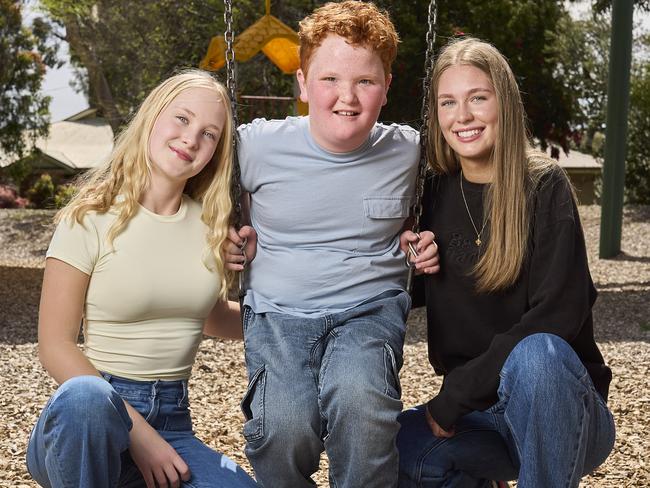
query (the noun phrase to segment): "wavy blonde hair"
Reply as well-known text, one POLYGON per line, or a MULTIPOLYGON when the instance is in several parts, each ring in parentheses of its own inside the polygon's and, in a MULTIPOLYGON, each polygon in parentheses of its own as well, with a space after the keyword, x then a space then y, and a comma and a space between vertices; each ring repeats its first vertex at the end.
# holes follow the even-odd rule
POLYGON ((168 78, 151 91, 126 127, 117 137, 111 155, 105 164, 84 175, 78 183, 78 188, 73 198, 55 217, 56 223, 68 219, 82 225, 85 214, 91 211, 105 213, 110 210, 116 212, 116 217, 107 234, 107 241, 110 246, 136 212, 143 192, 149 185, 152 165, 149 155, 149 142, 152 129, 160 113, 183 91, 194 88, 204 88, 214 91, 223 102, 226 118, 222 133, 214 154, 202 171, 188 180, 184 189, 185 194, 202 204, 202 220, 207 227, 206 241, 208 252, 214 256, 216 272, 221 282, 219 299, 226 299, 229 286, 233 281, 233 273, 225 269, 225 261, 222 248, 227 235, 229 218, 232 208, 230 193, 233 154, 232 145, 233 128, 231 106, 225 87, 205 71, 190 69, 168 78))
POLYGON ((498 105, 497 132, 495 143, 490 157, 493 171, 491 183, 484 195, 484 212, 489 220, 489 240, 473 272, 477 280, 477 291, 487 293, 505 289, 515 284, 527 256, 529 231, 534 192, 541 178, 547 173, 558 167, 555 161, 540 152, 533 150, 529 140, 523 103, 515 77, 505 57, 492 45, 474 38, 464 38, 451 41, 441 52, 434 65, 429 94, 429 102, 432 115, 429 121, 428 131, 429 143, 427 149, 429 160, 434 171, 452 175, 461 169, 459 158, 446 141, 438 121, 437 91, 441 75, 450 67, 458 65, 473 66, 483 71, 488 77, 493 87, 498 105))
POLYGON ((308 69, 309 63, 315 51, 327 35, 334 34, 341 36, 353 45, 368 46, 378 53, 383 64, 385 76, 391 74, 391 66, 396 56, 399 37, 387 11, 380 11, 373 3, 354 0, 347 0, 339 3, 330 2, 314 10, 312 14, 304 18, 299 24, 300 54, 301 67, 306 76, 308 69))

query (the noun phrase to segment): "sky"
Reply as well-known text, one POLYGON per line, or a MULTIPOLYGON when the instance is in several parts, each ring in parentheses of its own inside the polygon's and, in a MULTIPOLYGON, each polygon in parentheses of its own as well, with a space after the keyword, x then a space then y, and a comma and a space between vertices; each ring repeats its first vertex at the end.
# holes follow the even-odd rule
MULTIPOLYGON (((52 123, 58 121, 75 114, 87 108, 88 104, 84 95, 76 92, 70 85, 70 81, 74 79, 74 72, 67 61, 64 66, 58 69, 48 69, 42 87, 41 92, 52 97, 50 109, 52 123)), ((585 0, 577 2, 567 2, 568 9, 576 18, 588 14, 591 1, 585 0)), ((25 24, 30 24, 32 19, 39 14, 36 0, 27 0, 25 4, 23 15, 25 24)), ((635 23, 639 22, 647 29, 650 25, 650 15, 645 14, 641 15, 635 10, 635 23)), ((68 60, 69 56, 67 43, 62 43, 60 54, 63 59, 68 60)))
MULTIPOLYGON (((75 77, 73 70, 69 63, 69 53, 67 43, 62 43, 59 53, 62 59, 66 59, 66 63, 60 69, 47 69, 46 75, 42 86, 41 93, 53 97, 50 105, 51 121, 53 122, 60 121, 85 109, 88 108, 88 103, 84 95, 76 92, 70 85, 71 80, 75 77)), ((29 25, 34 17, 41 15, 37 8, 37 0, 27 0, 23 12, 23 23, 29 25)))

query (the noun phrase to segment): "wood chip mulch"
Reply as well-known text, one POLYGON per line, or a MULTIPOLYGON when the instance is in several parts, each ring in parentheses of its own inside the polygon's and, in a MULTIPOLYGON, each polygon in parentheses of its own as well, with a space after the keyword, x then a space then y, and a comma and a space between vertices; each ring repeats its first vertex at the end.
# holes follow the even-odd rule
MULTIPOLYGON (((650 487, 650 335, 650 206, 630 206, 625 209, 621 256, 611 260, 598 259, 600 207, 583 205, 580 209, 589 252, 592 275, 599 291, 599 297, 594 311, 596 339, 614 374, 609 403, 616 419, 617 437, 615 449, 606 462, 582 482, 583 487, 650 487)), ((26 472, 24 459, 27 439, 39 413, 56 386, 39 364, 37 350, 37 312, 44 255, 53 229, 52 211, 0 210, 0 407, 0 487, 24 488, 37 486, 26 472)), ((243 454, 242 417, 238 406, 246 385, 242 343, 207 339, 201 344, 191 382, 193 414, 198 435, 210 445, 232 457, 250 472, 250 468, 243 454)), ((401 378, 405 408, 428 400, 440 385, 427 362, 424 312, 420 308, 411 314, 401 378)), ((319 486, 327 486, 326 460, 323 456, 320 472, 314 477, 319 486)))

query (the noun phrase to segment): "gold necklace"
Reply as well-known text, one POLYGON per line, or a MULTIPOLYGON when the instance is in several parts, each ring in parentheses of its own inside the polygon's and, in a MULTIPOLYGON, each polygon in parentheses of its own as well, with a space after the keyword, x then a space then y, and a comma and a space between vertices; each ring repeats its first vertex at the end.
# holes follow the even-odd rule
POLYGON ((476 226, 473 219, 467 203, 463 188, 463 173, 461 168, 460 175, 460 187, 461 193, 465 206, 467 213, 473 228, 477 236, 475 243, 478 247, 482 244, 481 237, 487 223, 487 219, 484 220, 480 232, 479 231, 476 226))

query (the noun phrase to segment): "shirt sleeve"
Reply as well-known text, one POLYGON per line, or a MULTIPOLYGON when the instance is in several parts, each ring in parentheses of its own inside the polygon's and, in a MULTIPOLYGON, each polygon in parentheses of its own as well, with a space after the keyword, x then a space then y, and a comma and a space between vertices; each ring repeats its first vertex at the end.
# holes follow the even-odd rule
POLYGON ((596 291, 589 272, 584 237, 579 217, 568 178, 558 169, 541 183, 536 198, 530 256, 524 266, 528 267, 520 279, 528 279, 528 309, 523 315, 507 332, 495 335, 488 349, 481 355, 454 369, 445 377, 441 391, 427 405, 432 416, 443 429, 449 430, 460 416, 476 410, 484 410, 496 402, 500 371, 509 354, 522 339, 536 333, 552 333, 571 343, 578 334, 591 313, 591 309, 596 298, 596 291))
POLYGON ((88 214, 83 220, 83 224, 67 219, 62 220, 57 226, 47 251, 46 258, 55 258, 67 263, 86 274, 91 275, 99 256, 99 237, 97 229, 88 214))
POLYGON ((238 127, 239 144, 238 145, 238 160, 240 168, 242 189, 247 192, 254 193, 259 185, 259 175, 262 167, 262 163, 260 150, 264 145, 264 135, 265 119, 255 119, 251 123, 243 124, 238 127))

